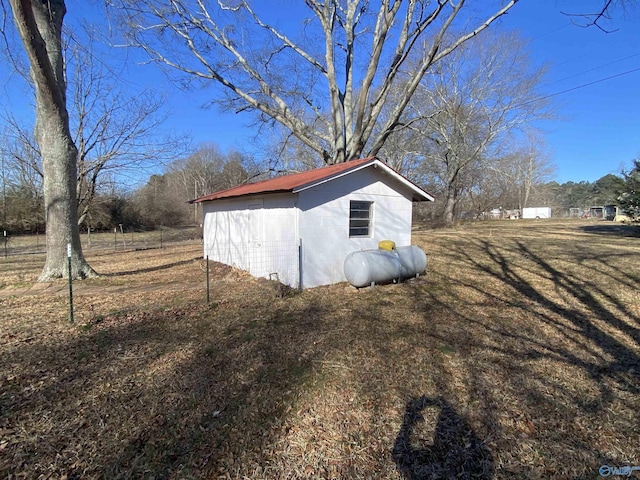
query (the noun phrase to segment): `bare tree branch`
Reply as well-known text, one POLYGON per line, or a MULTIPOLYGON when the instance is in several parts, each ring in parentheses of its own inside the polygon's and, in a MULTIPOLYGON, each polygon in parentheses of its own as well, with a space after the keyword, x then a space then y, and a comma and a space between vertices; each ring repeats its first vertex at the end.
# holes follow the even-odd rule
POLYGON ((603 20, 611 20, 610 11, 613 7, 614 3, 621 3, 620 0, 616 2, 613 0, 603 0, 604 2, 600 10, 593 13, 573 13, 561 12, 565 15, 574 18, 579 17, 587 20, 587 24, 581 24, 577 22, 573 23, 577 25, 585 28, 593 26, 596 27, 605 33, 613 33, 619 29, 612 30, 606 29, 599 23, 603 20))
POLYGON ((110 0, 126 18, 128 44, 142 48, 152 60, 182 73, 188 78, 215 82, 227 93, 226 100, 216 99, 221 103, 235 106, 234 110, 258 113, 267 122, 274 121, 286 127, 304 144, 330 163, 346 161, 366 153, 376 154, 394 130, 422 78, 431 67, 467 41, 480 33, 518 2, 513 0, 492 7, 485 20, 475 25, 460 16, 469 9, 466 1, 386 0, 375 6, 367 0, 305 0, 305 5, 313 15, 306 29, 323 39, 323 56, 314 50, 318 43, 305 41, 268 22, 253 4, 240 0, 232 4, 220 1, 212 5, 200 0, 146 0, 139 2, 127 0, 110 0), (413 71, 410 82, 402 81, 407 89, 382 128, 377 128, 380 114, 402 67, 420 42, 431 45, 420 66, 413 71), (454 22, 471 26, 456 38, 446 35, 454 22), (318 107, 323 104, 328 105, 326 110, 318 107))

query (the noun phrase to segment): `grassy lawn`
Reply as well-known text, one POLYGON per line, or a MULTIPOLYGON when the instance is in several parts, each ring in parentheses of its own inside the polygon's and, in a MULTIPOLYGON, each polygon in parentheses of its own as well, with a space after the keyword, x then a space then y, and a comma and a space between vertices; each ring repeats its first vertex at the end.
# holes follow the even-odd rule
POLYGON ((0 261, 0 477, 5 478, 194 478, 361 478, 418 479, 423 478, 598 479, 600 465, 640 467, 640 230, 604 222, 509 221, 472 224, 454 230, 414 231, 414 241, 429 254, 428 275, 416 281, 355 291, 343 284, 284 294, 273 283, 212 263, 210 305, 205 304, 205 273, 198 243, 134 252, 89 252, 89 260, 102 277, 74 285, 75 325, 69 325, 65 282, 33 286, 43 262, 43 256, 13 257, 0 261))
MULTIPOLYGON (((135 231, 131 229, 122 230, 118 229, 113 232, 88 232, 84 228, 79 235, 84 252, 88 252, 104 250, 112 251, 124 251, 136 249, 158 248, 178 242, 192 241, 200 238, 201 232, 199 226, 178 228, 158 227, 154 230, 142 231, 135 231)), ((46 247, 46 239, 44 233, 33 234, 0 236, 0 257, 7 258, 12 256, 44 254, 46 247)))

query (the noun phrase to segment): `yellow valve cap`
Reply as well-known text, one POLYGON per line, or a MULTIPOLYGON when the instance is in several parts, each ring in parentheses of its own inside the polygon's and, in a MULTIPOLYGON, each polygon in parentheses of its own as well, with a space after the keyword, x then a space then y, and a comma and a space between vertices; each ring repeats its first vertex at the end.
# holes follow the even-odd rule
POLYGON ((396 246, 394 241, 390 240, 383 240, 379 242, 378 247, 381 250, 391 251, 396 249, 396 246))

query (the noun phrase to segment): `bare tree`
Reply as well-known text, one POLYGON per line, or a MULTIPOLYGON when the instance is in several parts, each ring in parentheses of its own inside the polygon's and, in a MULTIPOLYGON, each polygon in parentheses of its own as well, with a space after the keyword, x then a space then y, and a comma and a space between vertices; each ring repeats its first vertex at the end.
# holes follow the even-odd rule
POLYGON ((546 117, 548 112, 535 90, 545 71, 544 67, 532 66, 525 45, 515 34, 493 34, 486 32, 482 37, 466 43, 441 62, 422 83, 409 106, 410 129, 415 137, 404 141, 412 152, 422 152, 423 160, 420 167, 427 183, 435 186, 443 198, 442 207, 443 224, 453 225, 462 200, 489 170, 497 168, 493 163, 504 156, 516 142, 517 132, 534 120, 546 117))
POLYGON ((525 144, 519 147, 514 144, 512 152, 485 165, 484 169, 473 173, 474 180, 473 186, 469 188, 469 204, 476 217, 480 217, 484 213, 496 208, 501 208, 504 214, 510 210, 520 210, 531 205, 532 198, 541 198, 541 190, 552 177, 555 170, 544 147, 544 143, 537 132, 528 131, 524 140, 525 144))
POLYGON ((204 144, 187 157, 175 161, 166 167, 164 175, 152 175, 146 185, 136 191, 135 198, 145 224, 172 226, 197 223, 201 217, 197 204, 189 205, 189 201, 213 192, 233 187, 247 182, 259 172, 251 159, 237 152, 224 153, 215 144, 204 144))
POLYGON ((469 1, 384 0, 380 3, 363 0, 308 0, 304 2, 310 18, 301 20, 296 32, 289 32, 266 21, 267 15, 258 11, 247 1, 190 2, 186 0, 156 1, 111 0, 115 12, 124 12, 128 26, 128 42, 144 49, 153 60, 185 74, 183 78, 218 83, 226 93, 225 105, 238 111, 250 111, 258 114, 263 121, 281 124, 327 163, 343 162, 365 154, 376 155, 393 131, 399 127, 401 117, 423 77, 431 68, 512 8, 518 0, 487 2, 476 11, 469 1), (398 73, 417 46, 421 48, 428 37, 430 43, 408 79, 403 78, 404 94, 381 125, 380 114, 395 83, 399 80, 398 73), (455 37, 447 34, 457 27, 461 33, 455 37))
MULTIPOLYGON (((68 84, 68 103, 71 133, 78 150, 77 167, 78 174, 77 183, 78 225, 89 224, 91 213, 95 214, 94 204, 100 189, 105 187, 106 182, 115 176, 122 182, 126 176, 137 177, 151 166, 155 167, 183 153, 184 143, 183 139, 160 135, 160 128, 167 116, 161 112, 165 102, 163 96, 151 91, 124 93, 118 83, 119 74, 109 66, 95 57, 91 36, 86 32, 81 43, 71 31, 66 31, 64 35, 66 42, 65 54, 68 84)), ((29 131, 10 114, 5 118, 19 140, 20 152, 24 153, 28 151, 29 155, 15 156, 17 160, 21 159, 35 172, 43 177, 42 162, 39 146, 29 131)))
POLYGON ((16 231, 39 231, 44 224, 43 186, 41 173, 31 168, 31 164, 35 162, 35 153, 30 144, 24 143, 21 138, 9 134, 10 128, 6 128, 0 139, 0 153, 2 180, 2 201, 3 209, 2 220, 3 228, 16 231))
POLYGON ((128 175, 136 177, 151 166, 156 167, 183 153, 185 149, 183 139, 159 135, 160 127, 167 117, 162 111, 164 104, 164 96, 152 91, 123 93, 112 71, 96 59, 86 44, 75 43, 70 56, 73 60, 71 109, 74 138, 78 148, 78 186, 79 224, 83 223, 90 211, 102 182, 112 174, 121 179, 128 175))
POLYGON ((498 164, 499 171, 509 189, 512 193, 514 206, 520 209, 530 206, 529 201, 537 187, 551 180, 555 171, 555 167, 551 162, 548 154, 544 148, 544 143, 537 132, 529 131, 526 136, 526 144, 518 150, 500 160, 498 164))
POLYGON ((30 73, 36 95, 36 114, 35 137, 38 143, 43 163, 47 254, 45 264, 39 280, 44 281, 67 276, 67 245, 70 245, 72 275, 78 279, 96 275, 84 258, 81 246, 77 221, 76 183, 77 175, 77 149, 70 131, 66 92, 65 67, 63 56, 62 29, 66 8, 64 0, 9 0, 17 29, 29 59, 30 73))
POLYGON ((232 152, 228 154, 223 153, 216 144, 203 144, 189 156, 172 162, 167 169, 167 173, 174 178, 173 182, 180 185, 184 201, 202 196, 212 192, 227 189, 247 182, 251 175, 255 173, 248 159, 237 152, 232 152))
POLYGON ((474 218, 479 219, 487 218, 486 214, 497 208, 504 214, 511 208, 511 192, 504 176, 498 171, 486 171, 479 177, 474 186, 470 188, 468 198, 465 202, 467 205, 468 211, 472 213, 474 218))

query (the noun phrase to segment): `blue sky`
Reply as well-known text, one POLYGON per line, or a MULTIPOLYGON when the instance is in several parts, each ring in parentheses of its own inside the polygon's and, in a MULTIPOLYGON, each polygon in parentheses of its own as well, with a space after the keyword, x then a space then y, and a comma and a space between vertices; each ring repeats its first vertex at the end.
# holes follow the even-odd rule
POLYGON ((602 25, 616 32, 606 33, 594 27, 582 28, 571 22, 585 24, 584 18, 563 16, 562 11, 579 13, 595 11, 599 1, 530 1, 522 0, 501 23, 498 28, 510 28, 518 30, 529 40, 533 57, 542 62, 549 62, 550 68, 543 94, 559 94, 552 97, 558 119, 541 124, 557 168, 557 182, 582 180, 593 181, 609 173, 619 173, 621 165, 628 169, 632 160, 640 155, 640 32, 640 10, 626 12, 614 11, 615 19, 602 25))
MULTIPOLYGON (((540 123, 538 127, 543 130, 551 160, 556 166, 556 180, 560 182, 585 180, 593 181, 609 173, 618 173, 622 167, 628 168, 640 154, 640 10, 629 12, 614 11, 615 19, 602 25, 616 32, 606 33, 594 27, 582 28, 574 23, 585 23, 585 19, 563 15, 562 11, 581 13, 595 11, 601 0, 521 0, 494 28, 519 31, 524 38, 529 40, 533 59, 550 64, 547 80, 541 87, 540 96, 551 95, 557 119, 540 123)), ((207 99, 204 91, 183 92, 171 85, 152 65, 129 65, 129 78, 123 83, 134 89, 149 87, 158 88, 167 94, 170 119, 166 125, 167 130, 175 132, 189 131, 195 145, 206 142, 216 143, 226 150, 244 149, 256 133, 250 126, 251 118, 242 115, 224 114, 215 108, 201 108, 207 99)), ((3 67, 0 71, 0 106, 14 110, 20 118, 27 119, 32 116, 26 88, 17 85, 16 77, 3 67)), ((68 0, 68 20, 81 11, 84 17, 93 17, 92 8, 98 9, 97 5, 68 0)), ((281 8, 283 16, 291 9, 281 8)))

